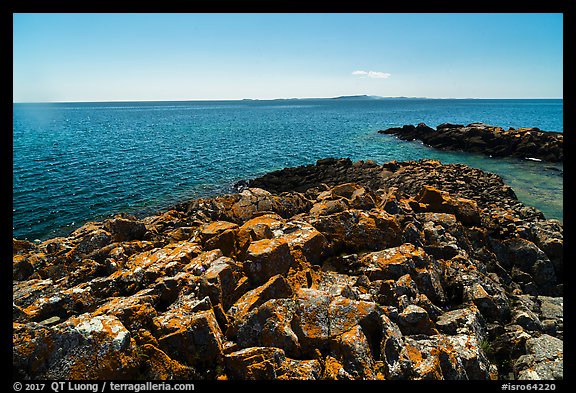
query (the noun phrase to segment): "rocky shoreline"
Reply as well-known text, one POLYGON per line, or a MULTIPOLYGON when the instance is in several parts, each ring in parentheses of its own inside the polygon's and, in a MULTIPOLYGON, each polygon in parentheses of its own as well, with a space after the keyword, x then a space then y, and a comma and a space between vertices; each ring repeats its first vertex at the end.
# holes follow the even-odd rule
POLYGON ((479 153, 496 157, 514 157, 526 159, 533 159, 554 162, 563 162, 563 133, 544 131, 537 128, 510 128, 506 131, 502 128, 481 123, 471 123, 466 126, 446 123, 439 125, 434 129, 423 123, 416 125, 406 125, 377 131, 382 134, 392 134, 403 140, 419 140, 426 144, 435 148, 479 153))
POLYGON ((362 379, 405 380, 419 379, 538 380, 563 379, 563 226, 556 220, 547 220, 538 210, 523 205, 497 175, 459 164, 444 165, 435 160, 377 163, 326 158, 313 165, 285 169, 239 184, 241 192, 182 203, 167 211, 140 219, 123 214, 101 222, 89 222, 66 237, 54 238, 38 244, 13 239, 13 376, 17 379, 57 379, 240 380, 261 379, 353 380, 362 379))

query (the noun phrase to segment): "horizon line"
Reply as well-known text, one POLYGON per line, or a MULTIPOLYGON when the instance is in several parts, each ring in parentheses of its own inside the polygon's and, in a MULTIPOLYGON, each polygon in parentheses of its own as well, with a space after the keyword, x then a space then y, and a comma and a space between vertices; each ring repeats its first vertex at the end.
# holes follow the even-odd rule
POLYGON ((330 97, 306 97, 250 98, 239 98, 227 99, 223 98, 213 99, 162 99, 158 100, 152 99, 131 99, 109 100, 84 101, 80 100, 58 101, 13 101, 13 104, 48 104, 71 103, 118 103, 141 102, 195 102, 218 101, 264 101, 287 100, 323 100, 343 98, 361 98, 361 97, 377 99, 421 99, 470 100, 474 99, 481 100, 499 100, 511 100, 513 99, 520 100, 524 99, 529 100, 546 99, 563 100, 563 97, 437 97, 415 96, 380 96, 372 95, 358 94, 356 95, 345 95, 330 97))

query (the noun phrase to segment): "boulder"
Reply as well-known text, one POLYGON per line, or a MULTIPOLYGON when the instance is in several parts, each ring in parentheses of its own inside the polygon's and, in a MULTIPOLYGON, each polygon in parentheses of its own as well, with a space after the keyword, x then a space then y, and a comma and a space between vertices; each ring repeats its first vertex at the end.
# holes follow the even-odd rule
POLYGON ((156 299, 152 296, 147 294, 148 291, 144 291, 141 295, 137 294, 130 297, 114 297, 94 311, 94 315, 109 315, 118 318, 125 327, 132 332, 136 332, 141 329, 149 330, 152 325, 153 319, 158 315, 154 305, 156 299))
POLYGON ((283 366, 283 373, 277 377, 280 380, 321 380, 322 368, 321 362, 315 359, 305 360, 299 360, 287 358, 283 366))
POLYGON ((239 231, 238 225, 234 223, 223 221, 216 221, 205 225, 200 232, 200 237, 204 249, 207 250, 220 249, 225 256, 237 257, 243 255, 250 242, 250 238, 247 233, 239 231))
POLYGON ((284 372, 283 367, 286 361, 285 353, 282 349, 271 347, 250 347, 233 352, 229 354, 225 355, 225 362, 227 375, 232 379, 243 380, 275 380, 284 372))
POLYGON ((458 334, 453 336, 435 335, 425 338, 413 338, 409 337, 405 338, 407 352, 412 365, 411 373, 413 379, 452 380, 488 380, 494 376, 495 371, 480 349, 475 337, 463 334, 458 334))
POLYGON ((330 243, 334 253, 345 251, 352 252, 381 249, 396 244, 400 234, 400 229, 397 222, 394 217, 385 212, 375 213, 352 209, 325 216, 321 216, 316 218, 312 216, 309 221, 311 225, 323 234, 330 243))
POLYGON ((418 248, 408 242, 403 245, 367 254, 360 261, 361 266, 359 270, 362 274, 366 275, 371 281, 378 280, 397 280, 408 274, 416 284, 418 291, 424 294, 433 301, 442 304, 447 300, 441 282, 441 271, 436 261, 428 255, 422 248, 418 248))
POLYGON ((560 339, 544 334, 536 338, 531 338, 526 341, 526 354, 519 357, 514 364, 514 370, 518 380, 559 380, 563 379, 563 343, 560 339))
POLYGON ((487 358, 482 347, 481 342, 476 335, 462 334, 458 334, 446 337, 453 349, 454 353, 453 353, 460 361, 466 373, 467 380, 490 380, 496 378, 497 370, 491 364, 487 358))
POLYGON ((426 310, 418 306, 410 304, 398 316, 398 325, 404 335, 411 335, 418 334, 433 335, 438 333, 426 310))
POLYGON ((503 248, 497 250, 498 257, 502 259, 505 264, 516 267, 530 276, 537 287, 537 293, 531 293, 536 294, 549 295, 554 293, 558 282, 553 264, 545 253, 532 242, 528 240, 520 238, 508 239, 502 242, 503 248))
POLYGON ((103 315, 95 316, 87 313, 76 317, 72 317, 65 322, 52 327, 45 327, 35 323, 25 324, 14 324, 15 338, 13 345, 13 357, 14 377, 21 379, 41 378, 51 380, 132 379, 137 375, 139 363, 136 354, 136 345, 129 332, 116 317, 103 315))
POLYGON ((242 268, 237 262, 230 258, 224 257, 220 257, 212 262, 204 273, 201 275, 202 279, 200 282, 199 296, 209 296, 213 305, 220 304, 226 310, 243 294, 238 291, 238 286, 243 275, 242 268))
POLYGON ((280 235, 280 238, 286 241, 294 258, 302 263, 307 263, 318 264, 326 252, 328 242, 323 234, 310 225, 304 222, 295 221, 291 221, 281 228, 277 230, 277 235, 280 235))
POLYGON ((283 349, 288 356, 296 357, 300 357, 300 346, 298 338, 292 329, 292 320, 296 311, 297 304, 295 300, 283 298, 285 299, 272 299, 267 301, 247 314, 245 317, 239 320, 237 328, 237 343, 240 348, 257 347, 273 347, 283 349))
POLYGON ((324 291, 307 288, 299 288, 297 292, 297 305, 296 312, 293 318, 293 328, 304 354, 312 354, 314 350, 328 344, 330 340, 348 331, 356 325, 360 325, 368 332, 374 332, 379 322, 379 312, 375 303, 348 299, 339 296, 335 297, 324 291))
POLYGON ((246 318, 249 312, 271 299, 276 299, 289 298, 293 295, 293 291, 289 284, 284 277, 280 275, 276 275, 268 280, 265 284, 247 292, 234 303, 226 313, 230 319, 230 327, 226 333, 227 336, 234 336, 241 321, 246 318))
POLYGON ((461 198, 453 198, 448 192, 440 190, 431 186, 425 185, 416 197, 417 204, 413 206, 416 211, 427 211, 441 213, 447 213, 454 214, 461 223, 469 226, 474 225, 480 225, 480 212, 477 203, 471 199, 461 198))
POLYGON ((447 311, 440 316, 436 322, 436 327, 439 331, 448 335, 464 334, 469 335, 474 335, 478 341, 482 341, 486 336, 487 334, 484 321, 477 307, 473 305, 469 305, 468 307, 464 308, 447 311))
POLYGON ((105 221, 102 228, 110 233, 113 242, 120 242, 136 240, 142 240, 147 230, 145 224, 134 219, 130 219, 119 217, 118 217, 105 221))
MULTIPOLYGON (((176 360, 200 368, 212 368, 222 363, 223 359, 223 350, 222 346, 223 336, 213 311, 211 310, 193 312, 188 318, 180 317, 177 322, 172 318, 165 318, 158 319, 161 331, 166 333, 158 338, 159 348, 163 350, 167 355, 176 360)), ((175 313, 179 310, 175 309, 170 312, 175 313)))
POLYGON ((274 237, 273 231, 283 225, 283 218, 276 214, 266 214, 254 218, 247 221, 240 227, 239 232, 241 233, 245 233, 250 237, 251 241, 266 239, 270 239, 274 237))
POLYGON ((366 254, 360 261, 362 268, 359 270, 371 280, 384 280, 389 279, 396 280, 404 275, 412 273, 416 267, 423 268, 429 264, 429 258, 422 249, 419 249, 408 243, 400 246, 386 249, 366 254))
POLYGON ((24 309, 27 319, 31 321, 40 322, 46 319, 56 316, 65 319, 71 316, 84 313, 93 309, 97 302, 92 293, 90 287, 87 283, 84 283, 69 289, 55 288, 55 291, 48 296, 39 298, 24 309))
POLYGON ((146 359, 140 372, 141 377, 148 380, 195 380, 200 379, 201 376, 192 368, 172 359, 163 351, 151 344, 146 344, 142 346, 142 355, 146 359))
POLYGON ((246 258, 243 264, 244 272, 251 282, 257 285, 263 284, 271 277, 278 274, 285 275, 287 272, 293 260, 288 243, 283 238, 265 239, 252 242, 248 248, 246 254, 246 258))
POLYGON ((347 372, 341 362, 331 356, 326 356, 324 363, 324 370, 322 376, 322 380, 352 380, 355 378, 347 372))
POLYGON ((342 212, 347 210, 349 206, 344 200, 340 199, 334 200, 322 200, 314 204, 310 210, 310 215, 315 216, 328 216, 335 213, 342 212))
POLYGON ((546 333, 562 339, 563 333, 563 297, 556 297, 538 296, 537 301, 539 304, 539 310, 538 317, 542 323, 544 329, 546 333))
POLYGON ((336 358, 340 358, 345 371, 356 380, 371 380, 376 379, 377 375, 375 368, 376 364, 371 351, 369 342, 360 326, 356 326, 334 339, 331 344, 332 353, 335 354, 336 358))

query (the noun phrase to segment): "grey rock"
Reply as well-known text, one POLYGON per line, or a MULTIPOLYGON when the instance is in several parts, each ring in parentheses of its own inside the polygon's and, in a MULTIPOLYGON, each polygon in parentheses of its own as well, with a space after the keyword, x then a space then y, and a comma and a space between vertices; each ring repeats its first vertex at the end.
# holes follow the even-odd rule
POLYGON ((563 341, 555 337, 545 334, 535 338, 531 338, 526 341, 526 354, 517 359, 514 365, 514 370, 519 380, 558 380, 563 379, 563 341))
POLYGON ((430 318, 427 311, 423 308, 412 304, 409 304, 398 316, 398 324, 403 334, 407 335, 416 334, 432 335, 437 333, 433 323, 430 318))
POLYGON ((436 322, 436 327, 442 332, 450 335, 461 334, 475 335, 478 341, 482 340, 486 335, 485 322, 477 308, 473 306, 472 307, 453 310, 447 312, 441 315, 436 322))

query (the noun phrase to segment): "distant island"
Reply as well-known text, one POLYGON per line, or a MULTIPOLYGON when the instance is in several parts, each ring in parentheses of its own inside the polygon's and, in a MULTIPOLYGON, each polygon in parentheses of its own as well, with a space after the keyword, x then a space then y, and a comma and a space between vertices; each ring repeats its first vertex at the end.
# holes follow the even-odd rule
POLYGON ((392 99, 427 99, 427 97, 405 97, 407 96, 389 97, 378 96, 368 95, 348 95, 346 96, 341 96, 331 98, 333 99, 339 99, 337 100, 343 99, 350 100, 348 99, 359 100, 371 100, 392 99))
POLYGON ((389 97, 369 95, 348 95, 333 97, 316 97, 300 98, 296 97, 286 98, 262 99, 254 98, 244 98, 240 101, 289 101, 296 100, 300 101, 305 100, 377 100, 404 99, 408 100, 415 99, 421 100, 422 99, 431 99, 428 97, 411 97, 401 96, 389 97))

